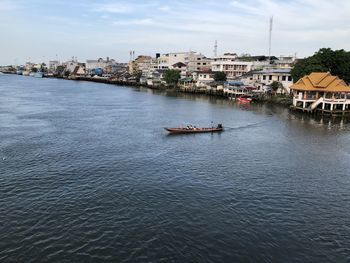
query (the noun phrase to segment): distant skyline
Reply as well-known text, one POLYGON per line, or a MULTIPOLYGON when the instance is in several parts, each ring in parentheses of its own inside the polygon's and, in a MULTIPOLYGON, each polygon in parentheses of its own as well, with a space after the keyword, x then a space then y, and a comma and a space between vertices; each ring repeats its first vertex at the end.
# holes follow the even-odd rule
POLYGON ((321 47, 350 50, 350 1, 346 0, 247 0, 243 1, 205 0, 139 0, 87 0, 61 1, 33 0, 0 0, 0 30, 1 34, 0 51, 0 65, 15 64, 22 64, 29 60, 36 62, 55 60, 66 61, 75 55, 82 63, 87 59, 93 59, 109 57, 121 62, 128 62, 130 50, 135 50, 136 55, 154 55, 160 53, 187 51, 191 50, 200 52, 209 57, 213 57, 214 43, 218 40, 218 55, 228 52, 247 53, 254 55, 268 55, 268 34, 270 16, 274 17, 271 54, 276 56, 297 54, 298 57, 310 56, 321 47))

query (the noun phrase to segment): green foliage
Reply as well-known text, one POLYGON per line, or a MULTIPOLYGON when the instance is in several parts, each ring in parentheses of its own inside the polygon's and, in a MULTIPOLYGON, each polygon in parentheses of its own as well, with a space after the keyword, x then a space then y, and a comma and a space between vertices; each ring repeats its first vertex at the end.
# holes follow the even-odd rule
POLYGON ((39 70, 38 69, 34 67, 30 70, 35 73, 39 70))
POLYGON ((136 78, 136 82, 140 82, 140 80, 142 75, 142 71, 138 71, 138 73, 137 71, 135 76, 136 78))
POLYGON ((178 82, 178 81, 180 78, 180 72, 177 70, 171 69, 173 70, 168 70, 165 72, 164 79, 168 85, 176 86, 178 82))
POLYGON ((350 52, 347 52, 342 49, 340 50, 333 50, 329 48, 322 48, 312 56, 299 61, 295 65, 291 72, 294 81, 297 81, 301 78, 313 72, 329 72, 333 75, 337 76, 342 79, 348 83, 350 82, 350 52))
POLYGON ((217 71, 219 72, 215 72, 214 76, 214 80, 217 81, 226 81, 227 77, 225 72, 217 71))
POLYGON ((64 76, 66 77, 70 77, 68 76, 72 73, 68 70, 64 72, 64 76))
POLYGON ((283 87, 281 83, 277 81, 273 81, 270 85, 271 89, 276 92, 278 89, 283 87))
POLYGON ((60 65, 58 67, 57 65, 56 71, 57 75, 62 75, 64 71, 64 67, 60 65))

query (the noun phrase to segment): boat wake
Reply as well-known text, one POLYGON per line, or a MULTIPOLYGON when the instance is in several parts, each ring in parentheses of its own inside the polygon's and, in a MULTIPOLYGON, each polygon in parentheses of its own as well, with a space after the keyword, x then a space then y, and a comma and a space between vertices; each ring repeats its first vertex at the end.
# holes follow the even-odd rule
POLYGON ((256 127, 265 122, 267 121, 261 121, 263 122, 259 122, 246 125, 242 126, 234 127, 228 127, 226 126, 224 127, 225 131, 232 130, 239 130, 249 128, 256 127))

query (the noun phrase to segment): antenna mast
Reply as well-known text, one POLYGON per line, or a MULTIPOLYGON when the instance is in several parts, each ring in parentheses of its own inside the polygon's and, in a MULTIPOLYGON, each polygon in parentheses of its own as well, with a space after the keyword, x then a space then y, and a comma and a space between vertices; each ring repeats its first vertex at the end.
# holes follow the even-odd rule
POLYGON ((271 46, 272 36, 273 20, 273 16, 271 16, 270 19, 269 34, 269 63, 271 63, 271 46))
POLYGON ((218 44, 217 40, 215 40, 214 51, 214 57, 217 57, 217 54, 218 44))

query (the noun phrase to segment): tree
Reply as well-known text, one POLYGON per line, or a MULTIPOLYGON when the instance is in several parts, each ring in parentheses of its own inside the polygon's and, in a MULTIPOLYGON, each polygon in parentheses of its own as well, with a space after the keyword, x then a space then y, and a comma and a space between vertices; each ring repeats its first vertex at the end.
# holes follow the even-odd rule
POLYGON ((214 76, 214 80, 217 81, 226 81, 227 77, 225 72, 217 71, 219 72, 215 72, 214 76))
POLYGON ((177 70, 171 69, 173 70, 167 70, 165 73, 165 74, 164 78, 167 84, 172 86, 176 86, 178 82, 178 81, 180 78, 180 72, 177 70))
POLYGON ((69 77, 70 73, 71 74, 70 70, 66 70, 64 73, 65 78, 66 77, 69 77))
POLYGON ((138 73, 137 71, 135 75, 136 79, 136 83, 137 81, 139 83, 142 76, 142 71, 138 71, 138 73))
POLYGON ((280 82, 276 81, 273 81, 270 85, 271 89, 275 92, 280 88, 283 88, 283 86, 280 82))
POLYGON ((322 48, 312 56, 306 58, 297 62, 291 72, 294 81, 297 81, 301 78, 313 72, 329 72, 333 75, 337 76, 342 79, 348 83, 350 82, 350 52, 347 52, 342 49, 340 50, 333 50, 329 48, 322 48))
POLYGON ((38 69, 34 67, 30 70, 35 73, 39 70, 38 69))
POLYGON ((56 71, 57 75, 60 75, 60 77, 63 73, 65 68, 61 65, 59 65, 58 67, 57 65, 56 71))

